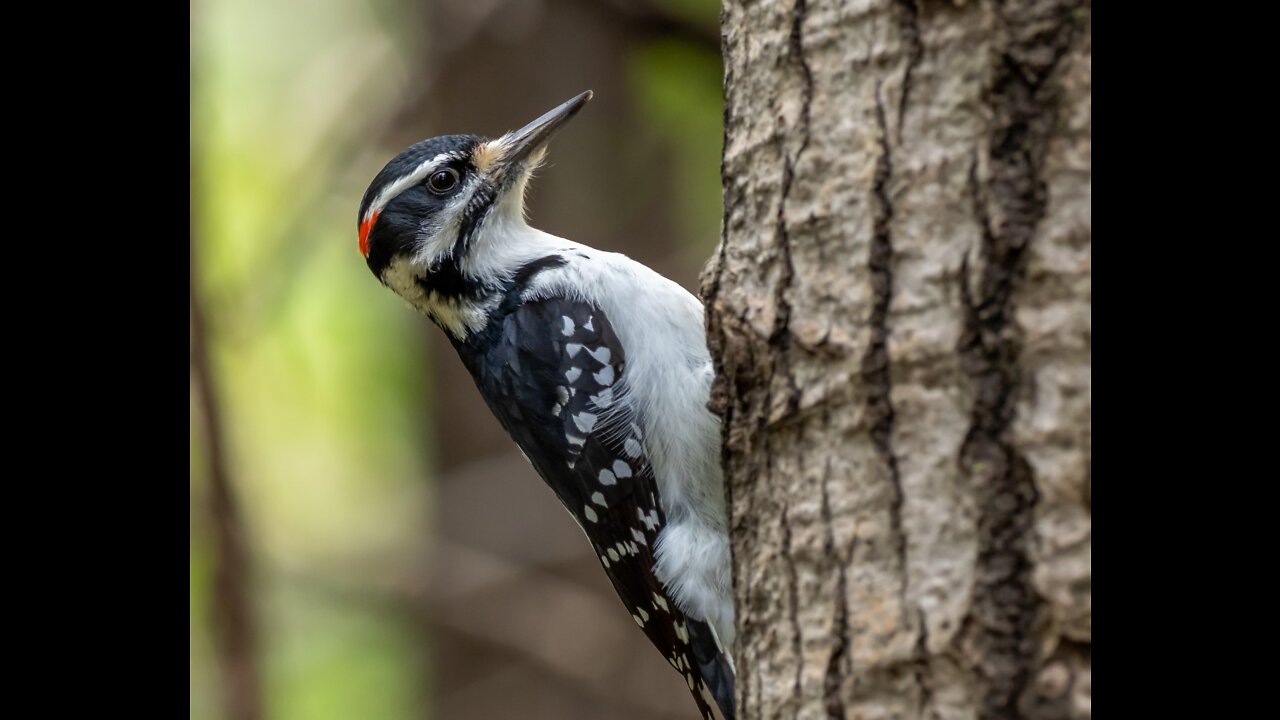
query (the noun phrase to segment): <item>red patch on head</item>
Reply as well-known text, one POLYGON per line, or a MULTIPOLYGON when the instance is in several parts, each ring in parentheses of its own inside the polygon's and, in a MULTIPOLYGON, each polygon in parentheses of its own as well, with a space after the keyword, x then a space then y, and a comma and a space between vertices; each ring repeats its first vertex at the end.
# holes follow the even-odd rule
POLYGON ((367 258, 369 250, 368 247, 368 237, 379 216, 379 211, 374 211, 367 219, 360 224, 359 229, 359 249, 362 255, 367 258))

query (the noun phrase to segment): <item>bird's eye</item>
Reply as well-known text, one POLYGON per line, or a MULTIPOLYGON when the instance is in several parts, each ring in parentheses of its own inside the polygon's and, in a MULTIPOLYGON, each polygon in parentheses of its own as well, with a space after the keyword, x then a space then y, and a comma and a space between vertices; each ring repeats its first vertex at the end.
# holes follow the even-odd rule
POLYGON ((436 172, 431 175, 428 180, 428 187, 434 194, 442 194, 451 190, 457 185, 459 177, 457 172, 451 168, 447 168, 436 172))

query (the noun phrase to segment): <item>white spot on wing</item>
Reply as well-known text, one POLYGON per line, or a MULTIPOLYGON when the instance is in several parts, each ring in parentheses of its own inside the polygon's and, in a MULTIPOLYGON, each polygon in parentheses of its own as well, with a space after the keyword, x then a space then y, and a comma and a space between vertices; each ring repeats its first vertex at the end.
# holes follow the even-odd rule
POLYGON ((615 460, 612 466, 612 470, 615 476, 619 478, 624 478, 631 477, 632 473, 630 466, 625 462, 621 460, 615 460))
POLYGON ((640 457, 642 450, 640 443, 636 439, 628 437, 625 441, 624 446, 626 454, 634 459, 640 457))
POLYGON ((585 330, 594 331, 593 322, 593 316, 589 316, 587 320, 583 326, 585 330))
POLYGON ((566 433, 566 438, 569 444, 574 445, 580 446, 584 446, 585 442, 585 437, 579 437, 566 433))
MULTIPOLYGON (((588 521, 594 523, 598 521, 598 516, 594 510, 588 505, 584 505, 584 515, 588 521)), ((614 558, 615 560, 618 558, 614 558)))
POLYGON ((586 433, 590 433, 596 422, 597 418, 595 414, 587 412, 581 412, 573 415, 573 421, 580 431, 586 433))
POLYGON ((647 545, 647 540, 646 540, 643 532, 637 528, 631 528, 630 531, 633 537, 639 543, 647 545))
POLYGON ((613 384, 614 380, 614 370, 612 366, 606 366, 592 375, 597 383, 603 386, 608 386, 613 384))
POLYGON ((600 559, 604 568, 609 569, 610 565, 608 558, 601 554, 600 559))
POLYGON ((582 349, 583 345, 579 343, 568 343, 566 346, 566 350, 568 357, 572 358, 576 356, 582 349))
POLYGON ((589 396, 589 399, 599 408, 606 408, 611 405, 613 400, 612 393, 613 393, 612 388, 606 388, 597 395, 589 396))
POLYGON ((609 348, 604 346, 593 349, 588 348, 588 353, 598 362, 602 364, 608 364, 611 358, 611 352, 609 348))
POLYGON ((644 626, 644 620, 640 616, 632 614, 632 618, 636 621, 637 625, 643 628, 644 626))
POLYGON ((601 492, 595 492, 591 497, 592 502, 603 507, 607 507, 607 504, 603 495, 601 492))
POLYGON ((560 404, 564 404, 568 402, 569 397, 569 393, 567 388, 563 386, 557 386, 556 391, 558 400, 560 404))
POLYGON ((648 530, 653 531, 658 527, 659 522, 656 510, 652 510, 647 514, 641 509, 637 507, 637 513, 640 520, 641 520, 648 530))
POLYGON ((616 562, 621 559, 615 549, 609 548, 607 551, 607 553, 612 560, 616 562))
POLYGON ((616 478, 610 470, 604 469, 606 470, 601 470, 598 476, 598 480, 602 485, 611 486, 616 484, 616 478))
POLYGON ((572 367, 565 372, 565 376, 568 382, 571 383, 575 382, 581 374, 582 371, 581 368, 576 367, 572 367))
POLYGON ((656 593, 652 594, 656 606, 661 608, 665 612, 669 612, 669 607, 665 599, 661 596, 656 593))
POLYGON ((573 319, 567 316, 562 316, 563 325, 562 330, 562 334, 565 336, 570 336, 574 333, 575 325, 573 319))

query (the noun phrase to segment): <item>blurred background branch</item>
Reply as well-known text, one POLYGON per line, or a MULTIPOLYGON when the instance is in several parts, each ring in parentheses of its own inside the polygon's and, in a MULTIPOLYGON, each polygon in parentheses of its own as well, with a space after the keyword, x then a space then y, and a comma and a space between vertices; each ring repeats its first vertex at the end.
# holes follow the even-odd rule
POLYGON ((252 590, 242 522, 226 464, 219 406, 208 348, 207 327, 199 295, 196 261, 195 205, 193 201, 190 243, 191 256, 190 275, 190 363, 208 480, 207 519, 212 529, 214 552, 212 623, 215 635, 223 698, 228 717, 238 720, 257 720, 262 717, 255 627, 250 598, 252 590))

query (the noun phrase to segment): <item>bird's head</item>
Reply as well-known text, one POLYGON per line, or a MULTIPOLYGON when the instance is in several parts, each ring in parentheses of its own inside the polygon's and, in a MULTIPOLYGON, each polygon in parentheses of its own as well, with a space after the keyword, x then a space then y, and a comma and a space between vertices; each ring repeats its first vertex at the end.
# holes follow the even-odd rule
POLYGON ((358 217, 359 249, 376 277, 457 337, 465 336, 479 307, 504 279, 509 263, 504 261, 527 227, 524 218, 524 191, 527 180, 545 156, 547 141, 593 97, 589 90, 561 104, 520 129, 492 140, 470 135, 445 135, 418 142, 397 155, 378 173, 364 194, 358 217))

